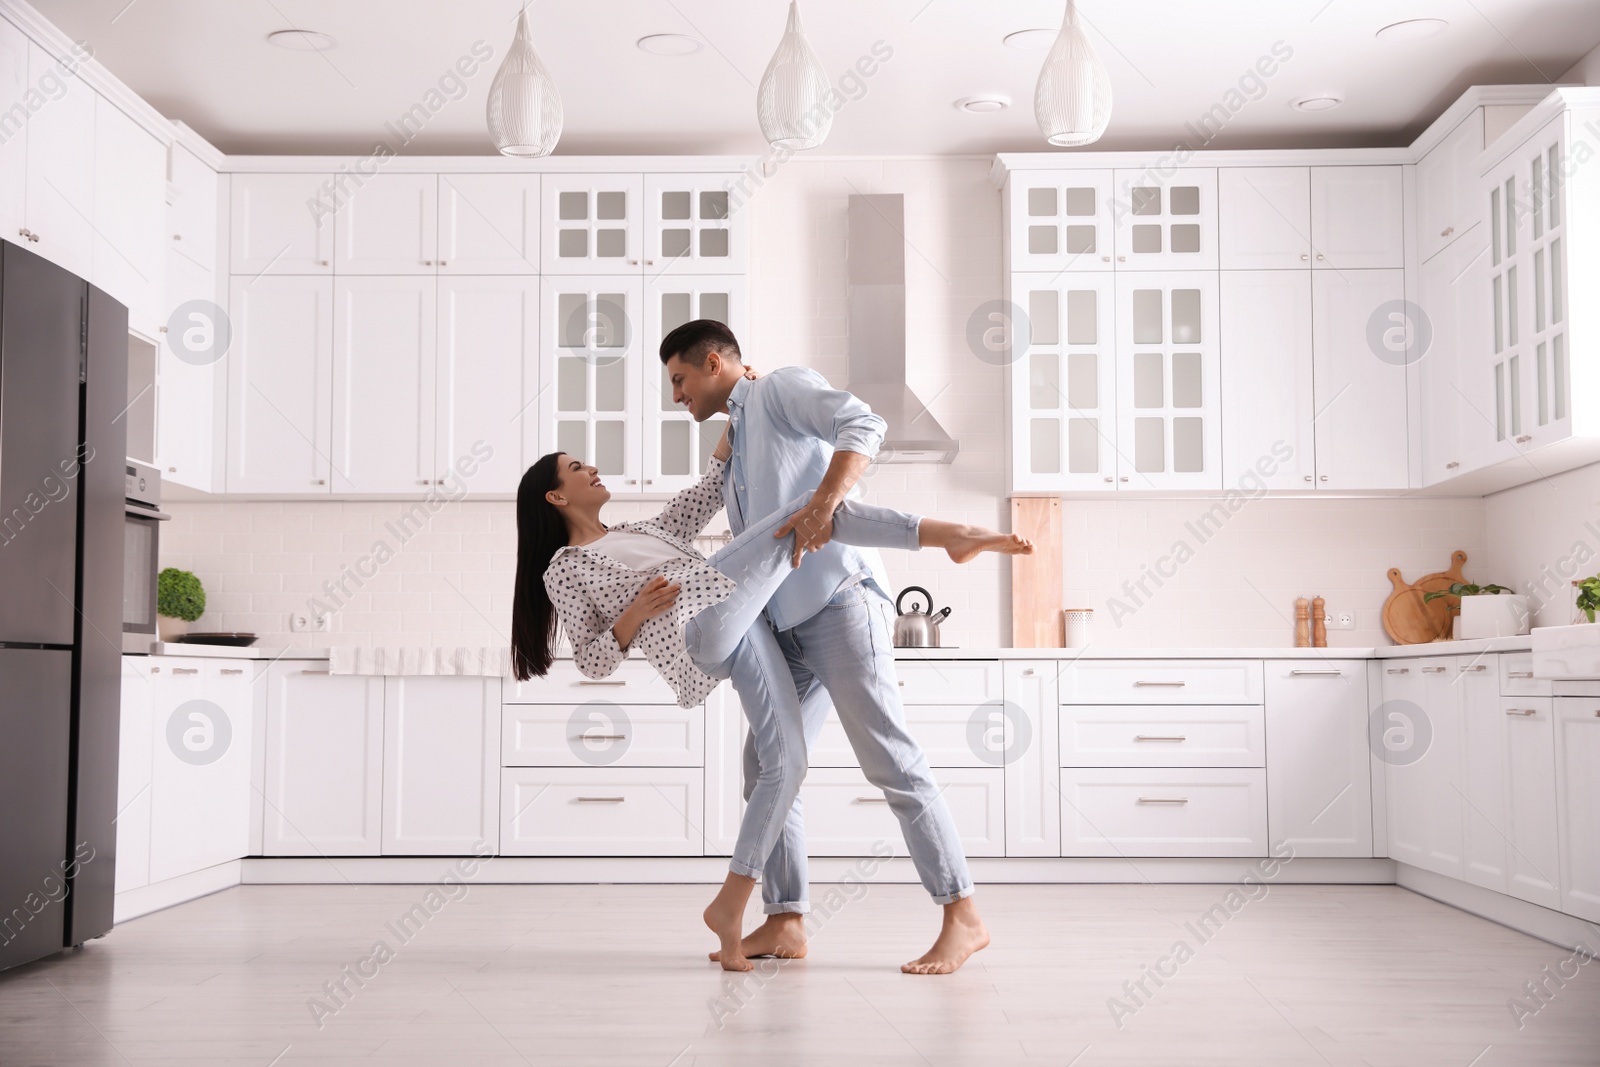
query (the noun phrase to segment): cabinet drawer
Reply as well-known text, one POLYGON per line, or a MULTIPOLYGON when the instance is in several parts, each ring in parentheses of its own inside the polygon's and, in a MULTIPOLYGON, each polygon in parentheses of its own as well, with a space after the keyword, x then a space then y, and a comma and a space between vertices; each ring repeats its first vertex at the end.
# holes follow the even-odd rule
POLYGON ((509 768, 502 771, 501 814, 501 855, 617 856, 675 856, 704 854, 703 821, 703 773, 700 769, 591 768, 509 768))
MULTIPOLYGON (((801 790, 805 821, 807 849, 811 855, 853 856, 874 854, 874 845, 884 841, 893 847, 895 856, 907 854, 901 826, 878 789, 871 785, 859 770, 819 768, 809 771, 801 790)), ((941 788, 967 856, 1004 856, 1004 771, 1000 768, 940 769, 933 775, 941 788)))
POLYGON ((534 678, 521 682, 507 680, 502 699, 507 704, 539 703, 572 705, 586 701, 600 699, 632 704, 677 704, 677 697, 671 688, 646 660, 624 660, 613 674, 604 679, 591 679, 584 676, 571 660, 556 660, 545 678, 534 678))
POLYGON ((1260 705, 1088 705, 1063 708, 1060 735, 1061 766, 1068 767, 1264 767, 1264 715, 1260 705))
MULTIPOLYGON (((907 705, 904 709, 907 730, 921 746, 931 767, 985 767, 995 765, 1001 752, 1001 743, 986 751, 980 747, 992 734, 998 738, 1005 727, 1001 704, 995 703, 987 711, 979 711, 980 705, 907 705), (980 717, 978 732, 979 749, 974 749, 970 732, 975 715, 980 717), (988 712, 993 712, 992 718, 980 718, 988 712)), ((859 762, 834 709, 830 710, 815 742, 807 747, 811 767, 859 767, 859 762)))
POLYGON ((705 712, 701 706, 688 709, 659 705, 618 705, 600 699, 573 705, 525 704, 504 706, 501 761, 504 766, 593 767, 699 767, 703 765, 705 712))
POLYGON ((1181 769, 1077 768, 1062 771, 1062 814, 1063 856, 1190 857, 1266 856, 1267 834, 1265 771, 1260 769, 1181 769))
POLYGON ((985 701, 1001 699, 1003 694, 1001 665, 998 661, 981 661, 900 659, 896 664, 901 700, 908 704, 937 704, 966 705, 969 710, 985 701))
POLYGON ((1533 654, 1529 653, 1502 653, 1497 657, 1499 662, 1500 694, 1504 696, 1551 696, 1552 691, 1552 680, 1535 678, 1533 674, 1533 654))
POLYGON ((1242 704, 1261 703, 1263 690, 1261 661, 1245 660, 1170 660, 1085 662, 1081 660, 1063 668, 1058 688, 1062 704, 1242 704))

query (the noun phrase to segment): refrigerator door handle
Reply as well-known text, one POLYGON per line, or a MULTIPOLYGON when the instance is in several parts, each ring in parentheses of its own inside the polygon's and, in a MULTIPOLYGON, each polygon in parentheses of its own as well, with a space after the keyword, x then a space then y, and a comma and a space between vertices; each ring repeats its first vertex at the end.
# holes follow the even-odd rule
POLYGON ((130 503, 124 505, 126 514, 137 517, 159 521, 168 521, 173 517, 165 513, 134 504, 130 503))

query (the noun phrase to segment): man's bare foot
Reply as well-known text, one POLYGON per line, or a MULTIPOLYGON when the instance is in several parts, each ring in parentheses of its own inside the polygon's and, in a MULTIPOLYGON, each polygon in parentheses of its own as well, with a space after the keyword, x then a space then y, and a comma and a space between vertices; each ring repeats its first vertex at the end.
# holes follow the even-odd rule
MULTIPOLYGON (((742 955, 746 960, 762 957, 774 957, 782 959, 798 959, 806 957, 808 949, 803 915, 796 913, 779 913, 768 916, 762 925, 743 938, 740 946, 742 955)), ((714 961, 720 961, 720 952, 711 952, 708 957, 714 961)))
POLYGON ((1031 554, 1035 548, 1030 540, 1014 534, 1007 534, 978 527, 966 526, 952 536, 945 546, 947 553, 953 561, 959 564, 967 562, 984 552, 995 552, 1008 555, 1031 554))
POLYGON ((741 950, 741 934, 744 908, 756 881, 730 872, 722 888, 703 914, 705 923, 719 939, 720 952, 714 957, 726 971, 750 971, 753 967, 741 950))
POLYGON ((988 931, 978 914, 971 896, 945 906, 942 929, 933 946, 922 957, 901 966, 902 973, 925 975, 949 974, 960 968, 972 954, 988 946, 990 942, 988 931))

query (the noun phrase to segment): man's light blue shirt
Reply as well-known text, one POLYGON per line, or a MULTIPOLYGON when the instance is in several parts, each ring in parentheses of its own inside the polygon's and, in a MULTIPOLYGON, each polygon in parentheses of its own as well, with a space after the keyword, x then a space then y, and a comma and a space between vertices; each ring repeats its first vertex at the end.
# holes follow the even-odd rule
MULTIPOLYGON (((820 484, 837 449, 875 456, 885 438, 886 424, 868 405, 847 391, 834 389, 819 373, 808 369, 791 367, 775 370, 754 381, 742 378, 735 384, 727 402, 732 454, 724 479, 724 496, 731 528, 735 534, 800 496, 812 493, 820 484)), ((888 590, 886 575, 878 552, 831 542, 805 557, 800 568, 783 583, 768 603, 767 614, 779 631, 790 629, 812 617, 845 585, 869 576, 888 590)))

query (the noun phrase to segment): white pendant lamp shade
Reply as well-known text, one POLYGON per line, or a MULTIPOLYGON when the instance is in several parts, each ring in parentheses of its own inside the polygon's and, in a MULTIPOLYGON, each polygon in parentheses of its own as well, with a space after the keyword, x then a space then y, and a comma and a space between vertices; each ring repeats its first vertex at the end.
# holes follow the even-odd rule
POLYGON ((790 1, 786 31, 764 73, 758 89, 758 117, 763 135, 772 147, 793 150, 805 150, 821 145, 830 131, 833 115, 825 100, 831 89, 829 78, 803 33, 796 2, 790 1))
POLYGON ((1111 82, 1106 69, 1087 38, 1077 18, 1075 0, 1068 0, 1062 28, 1046 58, 1036 86, 1035 107, 1038 124, 1049 143, 1055 146, 1073 146, 1089 144, 1099 139, 1108 126, 1112 105, 1111 82))
POLYGON ((541 157, 550 154, 559 140, 563 123, 562 103, 549 72, 533 49, 525 9, 519 16, 514 38, 504 60, 490 85, 486 113, 488 130, 497 149, 505 155, 517 157, 541 157))

